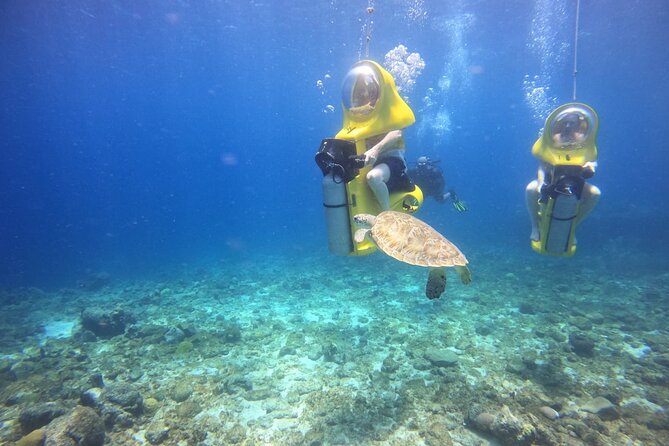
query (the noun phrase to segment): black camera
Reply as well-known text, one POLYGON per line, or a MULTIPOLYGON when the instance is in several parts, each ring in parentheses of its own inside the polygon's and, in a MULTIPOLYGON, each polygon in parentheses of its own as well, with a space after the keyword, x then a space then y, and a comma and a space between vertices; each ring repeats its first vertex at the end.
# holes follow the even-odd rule
POLYGON ((360 168, 364 167, 364 156, 356 156, 356 144, 352 141, 337 139, 323 139, 319 149, 315 156, 316 163, 321 170, 324 176, 332 173, 340 177, 347 183, 357 176, 360 168))

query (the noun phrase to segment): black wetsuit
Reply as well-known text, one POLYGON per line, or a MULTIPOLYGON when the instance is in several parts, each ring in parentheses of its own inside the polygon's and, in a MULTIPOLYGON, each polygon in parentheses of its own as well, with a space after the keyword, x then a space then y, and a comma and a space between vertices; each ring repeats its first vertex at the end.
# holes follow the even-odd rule
POLYGON ((422 191, 425 197, 430 196, 434 197, 437 202, 442 203, 446 201, 444 195, 445 182, 442 170, 433 164, 420 164, 407 170, 408 174, 411 179, 422 191))

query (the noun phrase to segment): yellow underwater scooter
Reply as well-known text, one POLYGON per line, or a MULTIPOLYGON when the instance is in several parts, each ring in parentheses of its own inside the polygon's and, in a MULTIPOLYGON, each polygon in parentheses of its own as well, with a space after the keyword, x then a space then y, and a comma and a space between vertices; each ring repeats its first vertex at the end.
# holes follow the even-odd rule
MULTIPOLYGON (((353 216, 363 213, 377 215, 382 210, 374 194, 367 184, 366 174, 373 166, 364 166, 364 153, 368 150, 369 138, 407 127, 415 122, 413 111, 399 95, 393 77, 375 61, 363 60, 353 65, 344 80, 342 91, 343 99, 343 127, 334 138, 324 139, 314 159, 324 175, 322 183, 328 238, 328 246, 331 253, 339 255, 368 255, 377 249, 371 241, 355 242, 353 235, 355 231, 353 216)), ((393 211, 415 213, 423 203, 423 194, 415 184, 410 191, 390 191, 390 206, 393 211)))
POLYGON ((539 236, 538 240, 531 240, 531 248, 540 254, 558 256, 572 256, 576 250, 576 240, 575 233, 577 225, 592 209, 599 197, 599 189, 586 183, 587 179, 593 176, 597 158, 596 140, 599 127, 599 118, 593 108, 585 104, 577 102, 578 44, 580 8, 580 1, 576 2, 573 51, 572 90, 572 102, 559 106, 547 118, 542 134, 532 147, 532 154, 542 162, 539 173, 539 198, 536 207, 528 201, 530 212, 537 212, 539 236))
POLYGON ((593 171, 583 166, 597 161, 596 139, 599 125, 598 117, 593 108, 581 103, 568 103, 557 108, 548 116, 543 133, 532 147, 532 154, 542 161, 542 166, 546 173, 540 192, 539 205, 539 240, 532 240, 531 245, 533 250, 541 254, 559 256, 571 256, 576 252, 575 234, 582 194, 586 179, 592 176, 593 171))

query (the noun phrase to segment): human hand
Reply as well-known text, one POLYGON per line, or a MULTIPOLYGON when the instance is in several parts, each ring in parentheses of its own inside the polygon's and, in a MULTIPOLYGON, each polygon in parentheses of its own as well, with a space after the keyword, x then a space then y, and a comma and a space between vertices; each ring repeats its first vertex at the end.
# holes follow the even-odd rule
POLYGON ((364 157, 365 166, 372 165, 377 162, 377 156, 376 152, 371 149, 363 153, 364 157))
POLYGON ((591 162, 589 162, 584 165, 582 170, 581 173, 581 177, 584 179, 588 179, 594 176, 595 170, 595 164, 591 162))

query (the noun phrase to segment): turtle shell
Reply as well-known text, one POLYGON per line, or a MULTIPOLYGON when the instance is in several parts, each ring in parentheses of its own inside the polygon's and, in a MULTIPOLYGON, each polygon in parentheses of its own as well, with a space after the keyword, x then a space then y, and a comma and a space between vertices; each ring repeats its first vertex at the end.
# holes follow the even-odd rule
POLYGON ((371 236, 381 251, 398 260, 409 264, 426 267, 442 267, 465 266, 468 262, 463 253, 452 243, 426 223, 408 214, 392 211, 385 211, 377 215, 371 230, 371 236))

